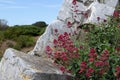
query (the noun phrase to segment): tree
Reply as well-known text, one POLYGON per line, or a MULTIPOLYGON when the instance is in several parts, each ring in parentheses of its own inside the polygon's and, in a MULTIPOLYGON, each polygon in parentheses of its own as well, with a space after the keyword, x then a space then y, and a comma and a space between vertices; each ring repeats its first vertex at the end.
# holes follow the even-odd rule
POLYGON ((43 21, 39 21, 32 24, 33 25, 39 27, 46 27, 48 25, 43 21))
POLYGON ((0 19, 0 30, 6 30, 4 29, 8 28, 7 22, 8 23, 5 19, 0 19))

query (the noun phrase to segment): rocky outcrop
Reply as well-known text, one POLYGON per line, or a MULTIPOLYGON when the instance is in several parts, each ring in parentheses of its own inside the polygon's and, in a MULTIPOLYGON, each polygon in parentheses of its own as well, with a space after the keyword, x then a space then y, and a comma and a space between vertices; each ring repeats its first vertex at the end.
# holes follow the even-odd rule
POLYGON ((76 27, 82 24, 87 23, 96 23, 102 22, 107 19, 107 16, 113 15, 116 5, 117 7, 118 1, 119 0, 113 0, 115 1, 111 0, 81 0, 81 2, 77 2, 76 6, 75 4, 74 6, 72 3, 73 0, 64 0, 64 2, 61 8, 57 17, 57 20, 56 20, 48 26, 45 32, 38 40, 33 51, 30 52, 30 54, 35 55, 36 55, 36 54, 40 56, 44 54, 45 52, 45 46, 49 45, 53 45, 52 44, 53 39, 57 36, 54 35, 54 29, 58 29, 59 33, 62 33, 66 31, 66 32, 70 32, 70 31, 72 32, 76 30, 76 27), (70 28, 68 28, 67 24, 69 21, 72 25, 72 29, 70 28), (80 12, 87 13, 87 17, 83 16, 80 12), (100 18, 99 22, 98 22, 97 17, 101 17, 100 18), (77 10, 76 12, 74 11, 77 10))
POLYGON ((40 37, 37 42, 35 47, 33 51, 29 53, 35 55, 36 54, 40 56, 43 56, 45 53, 45 47, 48 45, 52 46, 53 42, 53 40, 57 37, 55 31, 56 28, 58 31, 58 33, 71 32, 73 33, 74 32, 74 28, 69 28, 66 26, 68 25, 63 22, 59 20, 56 20, 50 24, 47 28, 44 34, 41 36, 40 37))
POLYGON ((52 63, 47 59, 39 57, 26 54, 22 52, 17 51, 13 49, 9 48, 10 49, 7 49, 1 61, 0 66, 0 80, 65 80, 66 76, 65 74, 61 74, 63 73, 52 63))
POLYGON ((34 49, 28 54, 23 53, 10 48, 11 49, 7 49, 0 63, 0 80, 65 80, 68 74, 63 74, 56 66, 52 64, 52 60, 49 60, 46 58, 42 56, 45 55, 45 47, 48 45, 53 46, 52 41, 57 37, 55 31, 56 30, 58 30, 59 35, 60 34, 64 32, 67 32, 74 33, 74 31, 77 31, 77 27, 85 23, 98 23, 97 17, 100 17, 100 21, 98 22, 104 22, 102 21, 106 20, 107 16, 112 15, 118 3, 118 0, 80 0, 80 2, 77 2, 76 5, 73 5, 72 0, 64 0, 64 2, 57 17, 57 19, 48 26, 44 34, 41 36, 40 37, 37 42, 34 49), (68 28, 68 23, 72 25, 72 27, 68 28), (84 14, 86 15, 83 15, 84 14), (31 54, 33 55, 30 55, 31 54), (40 57, 41 56, 43 57, 40 57))

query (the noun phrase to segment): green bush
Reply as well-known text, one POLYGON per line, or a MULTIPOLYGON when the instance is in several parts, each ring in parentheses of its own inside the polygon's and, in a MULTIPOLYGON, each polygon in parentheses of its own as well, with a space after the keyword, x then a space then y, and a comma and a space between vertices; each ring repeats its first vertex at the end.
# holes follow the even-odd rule
POLYGON ((21 48, 33 46, 35 42, 33 37, 24 35, 20 35, 17 39, 16 41, 17 43, 14 48, 19 49, 20 51, 21 48))
POLYGON ((4 36, 3 31, 0 31, 0 45, 4 40, 5 39, 4 36))
POLYGON ((4 33, 6 39, 11 39, 15 40, 18 36, 23 35, 35 36, 39 36, 39 35, 43 34, 44 30, 45 32, 45 27, 42 27, 42 28, 30 25, 21 25, 23 26, 19 26, 9 27, 4 33))
POLYGON ((38 22, 31 24, 38 27, 46 27, 48 25, 43 21, 38 21, 38 22))

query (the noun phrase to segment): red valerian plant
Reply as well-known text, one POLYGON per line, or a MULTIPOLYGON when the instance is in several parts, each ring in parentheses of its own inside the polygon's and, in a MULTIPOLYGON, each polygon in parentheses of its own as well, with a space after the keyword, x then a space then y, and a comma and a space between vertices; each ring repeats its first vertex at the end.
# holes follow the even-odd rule
MULTIPOLYGON (((106 78, 107 74, 108 74, 111 67, 110 62, 110 54, 108 50, 102 50, 104 51, 100 54, 97 53, 95 48, 85 49, 85 47, 80 45, 80 46, 75 45, 75 43, 73 39, 72 40, 72 36, 74 36, 74 33, 73 35, 70 33, 64 32, 64 34, 58 34, 58 38, 53 40, 54 46, 55 47, 46 46, 46 52, 54 61, 54 63, 57 63, 60 68, 60 69, 63 73, 66 72, 70 73, 75 76, 75 80, 88 79, 93 79, 97 80, 101 79, 106 78)), ((116 65, 116 69, 114 66, 115 71, 116 70, 114 74, 115 78, 115 79, 119 79, 120 70, 118 65, 117 67, 116 65)), ((59 31, 55 29, 56 34, 59 31)))
POLYGON ((120 28, 116 27, 119 25, 117 24, 115 24, 117 22, 114 22, 115 20, 113 18, 108 20, 108 23, 104 25, 102 23, 101 27, 99 23, 99 27, 94 25, 96 27, 94 28, 92 27, 87 34, 88 38, 87 36, 85 43, 81 43, 79 37, 78 39, 74 36, 79 36, 79 34, 75 32, 74 34, 65 32, 62 34, 58 34, 58 30, 56 28, 54 31, 56 35, 57 33, 58 38, 54 39, 53 42, 53 47, 49 46, 46 46, 46 52, 49 56, 49 57, 53 59, 56 64, 60 67, 60 70, 64 73, 69 73, 74 76, 74 80, 91 80, 89 79, 96 80, 107 80, 105 79, 112 80, 119 80, 120 78, 120 48, 119 50, 120 45, 119 42, 120 44, 119 38, 120 40, 119 32, 120 34, 120 28), (109 20, 113 20, 111 21, 109 21, 109 20), (110 25, 109 26, 109 27, 106 26, 110 25), (112 24, 114 23, 114 25, 112 24), (113 23, 110 23, 111 22, 113 23))
MULTIPOLYGON (((101 20, 106 24, 93 25, 95 24, 90 25, 83 25, 83 32, 86 26, 88 31, 84 33, 87 33, 85 40, 86 41, 82 41, 81 38, 76 38, 80 36, 80 35, 78 34, 82 32, 76 33, 76 31, 73 33, 69 33, 65 32, 62 34, 58 34, 59 30, 55 29, 54 31, 57 37, 57 38, 53 40, 53 46, 46 46, 46 53, 47 53, 49 57, 53 59, 55 64, 57 64, 57 65, 63 73, 70 73, 73 77, 74 75, 74 80, 120 80, 120 34, 119 22, 119 17, 117 17, 115 17, 119 15, 115 12, 108 20, 104 19, 102 19, 99 17, 95 18, 99 21, 101 20)), ((72 23, 68 21, 67 25, 68 25, 69 28, 72 27, 72 23)), ((73 0, 73 4, 76 8, 76 1, 78 0, 73 0)), ((74 12, 78 12, 76 9, 74 12)))

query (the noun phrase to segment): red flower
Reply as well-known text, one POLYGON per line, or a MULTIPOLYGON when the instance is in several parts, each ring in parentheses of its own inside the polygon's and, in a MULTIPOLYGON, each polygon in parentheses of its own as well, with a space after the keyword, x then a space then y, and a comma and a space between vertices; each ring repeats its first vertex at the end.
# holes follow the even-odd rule
POLYGON ((104 52, 100 55, 103 57, 109 57, 109 51, 108 50, 104 50, 104 52))
POLYGON ((104 18, 103 22, 107 22, 106 18, 105 20, 104 18))
POLYGON ((80 48, 81 49, 85 48, 81 45, 80 48))
POLYGON ((73 48, 73 52, 77 53, 78 52, 78 48, 73 48))
POLYGON ((84 29, 84 32, 89 32, 89 30, 88 29, 84 29))
POLYGON ((46 50, 48 51, 52 50, 50 46, 46 46, 46 50))
POLYGON ((116 50, 119 51, 120 51, 120 47, 117 47, 116 50))
POLYGON ((88 13, 85 13, 83 14, 85 18, 88 18, 88 13))
POLYGON ((115 17, 119 17, 119 11, 114 11, 113 16, 115 17))
POLYGON ((96 58, 97 56, 97 54, 95 53, 89 53, 88 56, 92 58, 96 58))
POLYGON ((99 67, 103 66, 103 62, 101 61, 96 61, 94 65, 97 67, 99 67))
POLYGON ((106 69, 101 68, 98 73, 101 77, 104 73, 106 71, 104 70, 106 69))
POLYGON ((118 66, 117 65, 116 70, 115 76, 119 78, 120 72, 120 66, 118 66))
POLYGON ((79 73, 83 73, 85 69, 84 68, 80 68, 79 73))
POLYGON ((58 29, 54 29, 55 33, 59 32, 58 31, 58 29))
POLYGON ((66 32, 64 32, 64 34, 66 37, 70 35, 66 32))
POLYGON ((90 53, 95 53, 96 52, 94 48, 90 48, 90 53))
POLYGON ((77 1, 78 0, 73 0, 72 3, 74 5, 76 5, 77 1))
POLYGON ((71 26, 72 28, 72 23, 68 21, 67 25, 69 29, 71 26))
POLYGON ((75 53, 75 58, 79 58, 80 55, 77 53, 76 55, 75 53))
POLYGON ((50 46, 46 46, 46 52, 49 56, 50 55, 52 54, 52 50, 50 46))
POLYGON ((65 72, 65 67, 64 66, 60 66, 60 70, 63 72, 65 72))
POLYGON ((63 61, 67 61, 69 59, 65 56, 63 56, 62 59, 63 61))
POLYGON ((87 68, 87 64, 84 60, 82 63, 81 61, 80 67, 87 68))
POLYGON ((116 69, 116 71, 120 72, 120 66, 117 66, 116 69))
POLYGON ((80 10, 76 10, 74 12, 76 13, 80 10))
POLYGON ((62 34, 58 36, 58 40, 61 41, 64 37, 62 34))
POLYGON ((101 61, 105 61, 109 59, 109 58, 105 56, 106 57, 103 56, 98 59, 101 61))
POLYGON ((86 73, 86 76, 89 77, 91 76, 91 72, 92 73, 95 71, 91 68, 89 68, 86 73))
POLYGON ((97 20, 100 21, 100 17, 97 17, 97 20))
POLYGON ((53 42, 55 44, 57 44, 58 42, 55 38, 53 42))
POLYGON ((89 62, 94 62, 94 58, 89 58, 89 62))

